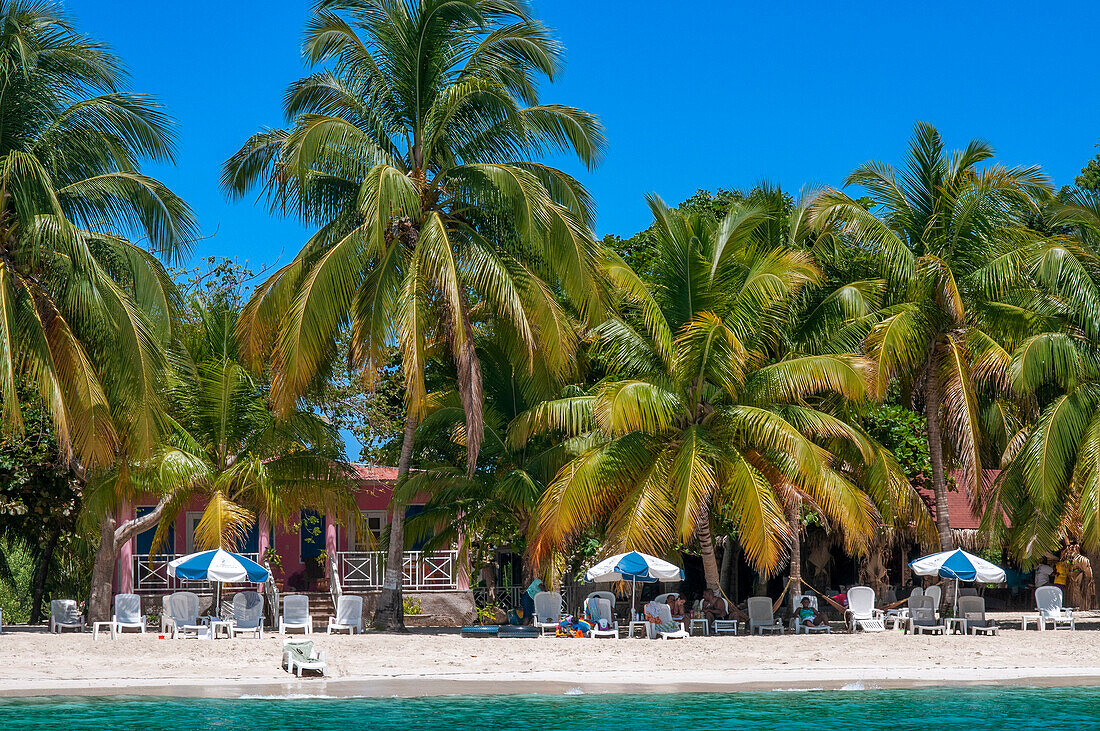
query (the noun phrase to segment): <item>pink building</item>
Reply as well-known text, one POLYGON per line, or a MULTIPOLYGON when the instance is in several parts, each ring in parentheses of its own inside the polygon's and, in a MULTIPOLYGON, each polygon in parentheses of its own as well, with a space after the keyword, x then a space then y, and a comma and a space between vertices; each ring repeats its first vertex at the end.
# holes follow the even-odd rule
MULTIPOLYGON (((263 564, 266 548, 273 545, 280 558, 285 591, 324 591, 334 574, 343 592, 369 595, 380 591, 386 558, 378 539, 390 522, 389 504, 397 475, 396 468, 354 464, 357 482, 356 501, 367 529, 357 532, 355 522, 344 515, 321 515, 303 510, 295 526, 271 526, 263 514, 237 551, 263 564)), ((185 582, 168 576, 167 565, 172 559, 195 551, 194 532, 206 504, 200 499, 180 511, 169 537, 157 555, 150 555, 154 529, 150 529, 127 542, 120 553, 115 579, 115 591, 155 595, 186 589, 202 591, 205 587, 201 582, 185 582)), ((421 552, 414 545, 405 558, 405 587, 407 592, 468 592, 468 577, 457 566, 457 550, 421 552)), ((154 508, 153 501, 125 507, 121 519, 130 519, 154 508)), ((423 507, 423 501, 415 501, 406 508, 406 515, 414 514, 423 507)))

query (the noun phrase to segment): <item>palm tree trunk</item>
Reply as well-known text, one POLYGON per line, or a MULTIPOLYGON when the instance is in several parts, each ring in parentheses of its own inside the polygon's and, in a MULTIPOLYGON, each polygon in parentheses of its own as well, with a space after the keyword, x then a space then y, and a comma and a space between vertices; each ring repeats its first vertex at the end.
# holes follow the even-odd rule
MULTIPOLYGON (((404 542, 404 520, 405 504, 394 497, 391 501, 391 519, 389 530, 386 565, 381 594, 374 614, 373 623, 377 629, 400 632, 405 632, 402 585, 404 542)), ((398 465, 397 486, 402 485, 410 471, 411 459, 415 441, 416 419, 412 409, 407 409, 404 436, 398 465)))
POLYGON ((696 535, 699 541, 706 583, 706 587, 710 589, 718 596, 722 596, 718 567, 714 546, 712 531, 709 518, 709 511, 704 510, 698 519, 696 527, 696 535))
POLYGON ((790 595, 802 594, 801 547, 800 543, 801 537, 801 528, 800 515, 801 497, 795 497, 788 506, 787 512, 791 533, 790 567, 789 571, 790 581, 790 595))
POLYGON ((49 569, 62 529, 58 526, 51 531, 41 554, 39 555, 33 582, 31 608, 29 620, 29 624, 38 624, 42 619, 42 605, 49 569))
POLYGON ((925 394, 925 407, 927 422, 927 432, 936 508, 936 522, 939 534, 941 551, 953 550, 954 546, 947 501, 940 417, 940 410, 942 403, 942 396, 935 361, 928 368, 928 376, 925 394))

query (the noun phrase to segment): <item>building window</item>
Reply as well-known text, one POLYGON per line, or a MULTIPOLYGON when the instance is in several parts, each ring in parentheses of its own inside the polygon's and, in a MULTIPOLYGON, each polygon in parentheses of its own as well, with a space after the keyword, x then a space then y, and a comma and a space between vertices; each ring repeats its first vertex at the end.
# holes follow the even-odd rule
POLYGON ((361 511, 363 525, 355 526, 353 551, 368 551, 379 550, 382 533, 387 525, 387 511, 361 511), (363 527, 367 528, 364 533, 363 527))

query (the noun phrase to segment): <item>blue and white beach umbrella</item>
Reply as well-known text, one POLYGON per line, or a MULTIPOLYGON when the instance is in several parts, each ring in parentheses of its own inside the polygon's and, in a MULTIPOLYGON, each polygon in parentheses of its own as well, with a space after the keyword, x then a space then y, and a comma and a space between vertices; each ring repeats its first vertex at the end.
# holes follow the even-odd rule
POLYGON ((647 554, 634 551, 612 556, 596 564, 585 573, 586 582, 599 583, 631 580, 632 584, 632 594, 631 611, 632 617, 634 612, 634 591, 636 582, 674 581, 683 579, 684 575, 682 569, 672 563, 647 554))
POLYGON ((257 583, 265 582, 269 574, 268 570, 254 561, 240 555, 220 549, 216 549, 190 554, 171 561, 168 566, 168 575, 189 580, 207 580, 221 582, 240 582, 247 581, 257 583))
POLYGON ((935 553, 910 562, 910 567, 916 575, 937 576, 956 580, 955 607, 957 611, 958 581, 990 583, 1003 583, 1006 579, 1005 571, 994 564, 960 549, 935 553))

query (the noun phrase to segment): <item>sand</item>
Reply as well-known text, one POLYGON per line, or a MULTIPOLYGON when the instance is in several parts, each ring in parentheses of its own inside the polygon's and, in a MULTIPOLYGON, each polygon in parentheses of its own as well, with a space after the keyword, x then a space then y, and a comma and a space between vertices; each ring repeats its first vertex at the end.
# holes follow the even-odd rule
MULTIPOLYGON (((5 630, 0 637, 0 695, 113 694, 136 693, 215 696, 316 694, 321 695, 417 695, 509 693, 720 691, 797 688, 888 687, 958 683, 1100 684, 1100 615, 1080 621, 1078 632, 1002 629, 1001 636, 908 636, 898 632, 756 637, 697 637, 675 641, 463 638, 453 631, 418 631, 405 635, 370 633, 355 637, 315 634, 311 637, 328 658, 330 678, 292 679, 280 666, 280 636, 231 640, 163 640, 152 634, 93 639, 90 633, 55 636, 38 631, 5 630)), ((1019 613, 1001 617, 1002 626, 1019 627, 1019 613)))

